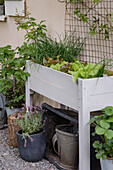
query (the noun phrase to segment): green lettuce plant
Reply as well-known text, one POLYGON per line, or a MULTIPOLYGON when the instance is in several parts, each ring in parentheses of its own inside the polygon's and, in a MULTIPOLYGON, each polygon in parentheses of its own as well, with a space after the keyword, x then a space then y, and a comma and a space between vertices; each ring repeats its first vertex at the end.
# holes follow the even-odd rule
POLYGON ((98 152, 96 154, 96 158, 98 159, 102 158, 103 159, 112 158, 113 160, 113 108, 112 106, 108 106, 103 109, 102 110, 102 114, 98 116, 94 116, 94 118, 90 119, 89 124, 94 124, 95 128, 95 132, 91 135, 97 135, 101 137, 101 141, 97 140, 93 143, 93 147, 97 150, 94 151, 98 152))
MULTIPOLYGON (((92 78, 96 78, 103 77, 103 74, 107 74, 105 73, 110 71, 105 70, 105 67, 108 66, 111 61, 112 60, 104 59, 102 60, 96 64, 88 62, 90 63, 86 64, 88 63, 83 63, 78 60, 74 61, 76 62, 72 62, 70 63, 62 60, 58 60, 57 59, 58 63, 52 64, 51 63, 50 68, 60 71, 71 74, 73 76, 72 80, 73 82, 77 82, 77 79, 80 78, 85 79, 92 78)), ((49 62, 52 63, 52 60, 49 62)), ((47 65, 49 65, 48 62, 47 65)))

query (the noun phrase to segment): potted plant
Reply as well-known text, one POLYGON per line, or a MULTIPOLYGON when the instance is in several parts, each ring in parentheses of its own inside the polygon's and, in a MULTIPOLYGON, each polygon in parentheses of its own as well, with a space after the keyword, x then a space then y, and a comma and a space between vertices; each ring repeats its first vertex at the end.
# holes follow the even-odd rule
POLYGON ((21 130, 16 133, 17 137, 17 143, 19 152, 22 158, 27 161, 34 162, 41 160, 44 156, 46 144, 45 135, 44 127, 45 119, 43 118, 43 114, 44 110, 43 110, 37 106, 35 107, 28 107, 28 109, 25 107, 23 107, 19 113, 20 114, 19 119, 17 117, 16 122, 19 126, 20 126, 22 130, 21 130))
POLYGON ((95 126, 95 132, 92 134, 95 135, 101 136, 101 140, 97 140, 93 143, 93 147, 97 150, 94 151, 98 152, 96 154, 96 158, 99 159, 100 159, 101 165, 101 169, 104 170, 109 170, 113 169, 113 108, 112 106, 108 106, 103 109, 102 110, 102 114, 98 116, 94 116, 94 118, 90 119, 89 124, 94 124, 95 126))
POLYGON ((0 15, 4 15, 4 0, 0 0, 0 15))

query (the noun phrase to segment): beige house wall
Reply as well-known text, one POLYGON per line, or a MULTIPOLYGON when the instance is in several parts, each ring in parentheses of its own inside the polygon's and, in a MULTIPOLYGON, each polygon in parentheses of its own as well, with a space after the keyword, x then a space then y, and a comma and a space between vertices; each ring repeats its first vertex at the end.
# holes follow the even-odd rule
MULTIPOLYGON (((46 20, 45 24, 46 24, 48 32, 52 37, 57 37, 57 34, 61 35, 64 34, 65 28, 65 4, 63 3, 59 3, 58 0, 26 0, 26 6, 28 7, 28 11, 32 14, 30 15, 36 18, 38 23, 42 20, 46 20)), ((10 44, 14 48, 16 48, 18 46, 22 45, 22 44, 24 40, 24 36, 25 32, 21 30, 19 31, 17 31, 17 27, 14 20, 14 17, 8 16, 7 17, 6 21, 0 21, 0 47, 3 46, 10 44)), ((38 103, 41 104, 43 101, 46 102, 45 98, 44 101, 41 95, 40 102, 38 99, 38 103)), ((47 99, 48 103, 51 103, 51 101, 47 99)), ((36 102, 37 96, 36 96, 34 101, 36 102)), ((56 103, 54 101, 53 105, 56 105, 56 103)), ((59 106, 59 103, 58 105, 56 106, 59 106)))
MULTIPOLYGON (((59 3, 58 0, 26 0, 26 6, 28 7, 28 11, 32 14, 30 15, 36 18, 38 23, 42 20, 46 20, 45 24, 46 24, 48 32, 48 34, 53 35, 51 36, 56 37, 58 32, 58 34, 64 34, 65 22, 65 4, 59 3)), ((24 31, 17 31, 17 27, 14 20, 14 17, 8 16, 5 22, 1 21, 0 24, 0 46, 4 46, 8 44, 11 44, 13 48, 17 47, 17 46, 22 44, 24 40, 24 31)))

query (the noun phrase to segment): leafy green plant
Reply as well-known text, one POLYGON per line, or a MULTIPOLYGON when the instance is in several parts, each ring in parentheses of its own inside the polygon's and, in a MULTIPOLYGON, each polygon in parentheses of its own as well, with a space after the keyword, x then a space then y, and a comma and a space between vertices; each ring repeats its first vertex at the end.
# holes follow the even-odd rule
POLYGON ((46 36, 38 38, 37 42, 28 44, 26 43, 22 44, 24 45, 20 47, 22 48, 18 48, 19 54, 22 55, 26 56, 30 56, 31 59, 40 64, 43 64, 43 60, 48 60, 48 58, 51 58, 57 60, 57 56, 59 56, 59 58, 69 62, 73 61, 73 59, 79 57, 80 52, 83 50, 85 39, 81 39, 80 37, 74 37, 71 35, 65 35, 65 36, 62 41, 60 38, 59 41, 56 41, 56 39, 52 39, 52 38, 46 36))
POLYGON ((46 34, 47 28, 46 30, 46 25, 44 23, 45 21, 44 20, 40 21, 40 22, 38 25, 35 18, 34 17, 30 17, 30 13, 28 11, 25 17, 21 17, 17 14, 16 18, 15 16, 15 20, 17 27, 18 32, 21 29, 26 31, 26 33, 24 37, 25 41, 21 47, 18 46, 17 48, 18 52, 19 55, 27 59, 35 60, 34 59, 34 58, 38 58, 39 63, 41 63, 40 58, 37 53, 38 45, 38 41, 40 38, 45 36, 46 34))
POLYGON ((72 82, 76 82, 78 78, 86 79, 91 78, 102 77, 104 73, 105 74, 108 73, 109 75, 109 71, 105 70, 105 68, 109 63, 112 60, 108 60, 104 59, 102 60, 96 64, 92 63, 82 63, 78 60, 74 61, 76 62, 71 62, 71 63, 61 60, 57 60, 58 63, 56 64, 52 64, 51 63, 50 68, 60 71, 71 74, 73 76, 72 80, 74 81, 72 82))
POLYGON ((38 23, 37 25, 36 20, 34 17, 30 17, 30 13, 28 11, 24 17, 19 16, 19 14, 16 15, 15 20, 17 27, 18 32, 20 29, 27 31, 26 32, 26 33, 24 37, 27 42, 34 42, 36 43, 39 37, 42 37, 46 35, 46 30, 47 32, 46 25, 42 23, 46 22, 45 21, 45 20, 40 21, 39 25, 38 23))
POLYGON ((41 55, 45 57, 45 59, 49 57, 50 58, 57 59, 57 56, 59 56, 59 58, 69 62, 72 62, 74 58, 80 57, 79 56, 80 52, 83 50, 84 44, 85 39, 83 39, 79 37, 73 36, 72 34, 68 35, 66 34, 63 39, 63 41, 59 36, 59 40, 53 39, 49 37, 44 37, 43 39, 39 40, 38 44, 38 48, 37 52, 39 56, 41 55))
POLYGON ((0 5, 3 5, 4 4, 4 0, 0 0, 0 5))
POLYGON ((80 61, 76 61, 73 65, 74 71, 68 71, 69 74, 73 75, 73 82, 76 82, 77 80, 77 78, 87 79, 89 78, 102 77, 104 73, 104 69, 106 65, 104 62, 104 60, 102 60, 102 61, 96 64, 92 63, 88 63, 85 67, 80 61), (103 62, 103 65, 99 64, 103 62))
POLYGON ((9 44, 8 46, 2 47, 0 47, 0 61, 1 65, 0 72, 0 92, 2 92, 5 96, 8 103, 7 103, 9 107, 21 107, 24 102, 25 104, 25 83, 29 75, 29 73, 27 72, 25 72, 25 65, 26 61, 25 59, 21 57, 17 58, 15 56, 15 50, 11 49, 11 47, 9 44))
POLYGON ((67 6, 69 3, 73 3, 75 4, 75 8, 73 13, 74 13, 76 22, 77 21, 80 21, 86 24, 89 28, 89 34, 92 36, 96 35, 97 33, 101 34, 101 33, 105 35, 104 39, 109 39, 109 36, 110 32, 113 32, 113 23, 112 25, 113 19, 113 12, 109 12, 107 8, 103 3, 105 1, 101 0, 90 0, 92 1, 86 0, 88 1, 80 0, 70 0, 69 2, 65 1, 57 0, 60 2, 66 2, 67 6), (101 4, 102 7, 100 8, 103 10, 96 10, 96 8, 99 4, 99 9, 101 4), (88 5, 88 2, 90 2, 91 5, 88 5), (105 11, 105 14, 100 11, 105 11), (83 9, 86 9, 86 11, 85 13, 83 9), (80 4, 78 5, 76 7, 76 4, 80 4))
POLYGON ((77 58, 82 50, 83 50, 85 39, 83 39, 74 35, 74 37, 71 33, 68 37, 67 33, 62 40, 59 35, 59 41, 50 37, 47 37, 46 34, 46 25, 43 24, 44 21, 42 21, 38 24, 36 23, 36 19, 32 17, 31 18, 29 13, 26 13, 28 14, 24 17, 19 17, 18 14, 15 18, 15 21, 17 25, 17 29, 19 30, 21 29, 26 31, 25 37, 26 43, 25 41, 21 47, 17 47, 18 53, 19 55, 35 61, 36 62, 40 64, 42 64, 44 59, 47 60, 47 58, 57 59, 57 56, 67 61, 73 61, 73 58, 77 58))
POLYGON ((30 106, 26 108, 25 106, 24 106, 19 113, 19 117, 17 112, 16 114, 15 112, 15 116, 16 118, 15 123, 16 123, 21 127, 22 131, 22 135, 25 140, 27 138, 25 137, 30 137, 30 134, 32 134, 40 132, 43 128, 45 123, 45 119, 43 118, 43 114, 45 111, 46 110, 42 110, 40 107, 36 106, 30 106))
POLYGON ((94 118, 90 119, 89 124, 94 124, 95 126, 95 132, 91 135, 99 135, 101 137, 101 141, 98 140, 93 143, 93 147, 97 150, 94 150, 97 152, 96 157, 98 159, 102 158, 103 159, 107 159, 108 157, 113 159, 113 108, 112 106, 108 106, 103 109, 102 110, 102 114, 98 116, 94 116, 94 118))

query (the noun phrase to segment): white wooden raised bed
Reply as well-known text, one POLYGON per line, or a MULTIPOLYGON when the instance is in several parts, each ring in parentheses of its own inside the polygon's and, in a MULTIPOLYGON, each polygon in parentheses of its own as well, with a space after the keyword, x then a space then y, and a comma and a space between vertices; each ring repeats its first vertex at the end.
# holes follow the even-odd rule
POLYGON ((51 99, 58 102, 70 107, 76 110, 78 110, 79 116, 79 170, 90 170, 90 126, 88 125, 87 124, 90 118, 90 112, 99 110, 105 107, 106 106, 113 106, 113 76, 107 77, 96 78, 88 79, 78 79, 78 84, 72 82, 72 76, 49 68, 44 66, 43 66, 27 61, 26 67, 28 72, 30 73, 30 76, 26 84, 26 104, 27 106, 31 105, 31 101, 30 97, 31 93, 31 90, 34 91, 51 99))

